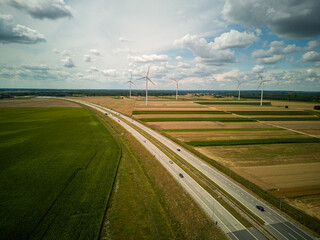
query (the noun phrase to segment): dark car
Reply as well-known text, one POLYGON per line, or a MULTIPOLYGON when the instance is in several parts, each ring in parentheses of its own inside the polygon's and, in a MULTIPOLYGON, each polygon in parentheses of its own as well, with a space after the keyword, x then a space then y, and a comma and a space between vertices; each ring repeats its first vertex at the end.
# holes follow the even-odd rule
POLYGON ((182 173, 179 174, 179 175, 182 179, 184 177, 182 173))
POLYGON ((108 113, 105 113, 105 115, 108 115, 108 113))
POLYGON ((181 151, 180 147, 179 149, 178 147, 177 151, 181 151))
POLYGON ((264 208, 262 206, 258 205, 256 205, 257 209, 261 210, 259 211, 264 211, 264 208))
POLYGON ((173 164, 173 161, 171 160, 168 161, 170 162, 168 163, 173 164))

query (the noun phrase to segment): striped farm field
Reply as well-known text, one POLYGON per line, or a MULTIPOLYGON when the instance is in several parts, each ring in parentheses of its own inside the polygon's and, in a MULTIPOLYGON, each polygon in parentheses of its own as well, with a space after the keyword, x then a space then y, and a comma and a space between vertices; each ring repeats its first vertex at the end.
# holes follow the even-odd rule
POLYGON ((320 143, 320 139, 318 138, 313 138, 309 137, 307 138, 290 138, 260 139, 250 139, 230 140, 223 140, 203 141, 193 141, 185 142, 188 144, 192 146, 220 146, 239 145, 243 145, 264 144, 269 144, 290 143, 320 143))
POLYGON ((284 130, 286 129, 278 128, 231 128, 227 129, 172 129, 162 130, 165 132, 216 132, 233 131, 279 131, 284 130))
POLYGON ((223 111, 201 111, 203 110, 195 111, 186 111, 180 110, 182 111, 133 111, 132 113, 133 115, 148 114, 229 114, 223 111))
MULTIPOLYGON (((212 101, 210 102, 195 102, 195 103, 203 105, 260 105, 260 102, 246 101, 248 102, 244 101, 243 102, 233 101, 212 101)), ((263 106, 270 106, 271 104, 271 102, 263 102, 263 106)))
POLYGON ((229 117, 231 118, 144 118, 140 119, 141 121, 148 122, 175 122, 196 121, 209 121, 228 122, 253 122, 257 121, 255 119, 241 118, 233 117, 229 117))
POLYGON ((312 113, 303 111, 230 111, 233 113, 241 115, 274 115, 272 116, 277 115, 277 116, 280 115, 312 115, 312 113))

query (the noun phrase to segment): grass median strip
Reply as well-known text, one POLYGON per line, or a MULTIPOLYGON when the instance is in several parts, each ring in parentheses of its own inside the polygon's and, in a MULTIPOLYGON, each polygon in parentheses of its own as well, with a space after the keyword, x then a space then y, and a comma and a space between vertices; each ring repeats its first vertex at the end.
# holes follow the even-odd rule
POLYGON ((228 122, 256 122, 256 120, 255 119, 241 118, 234 117, 230 118, 144 118, 138 119, 144 122, 171 122, 188 121, 209 121, 228 122))
POLYGON ((286 129, 278 128, 248 128, 250 129, 242 128, 232 128, 230 129, 171 129, 161 130, 164 132, 216 132, 233 131, 282 131, 286 129))

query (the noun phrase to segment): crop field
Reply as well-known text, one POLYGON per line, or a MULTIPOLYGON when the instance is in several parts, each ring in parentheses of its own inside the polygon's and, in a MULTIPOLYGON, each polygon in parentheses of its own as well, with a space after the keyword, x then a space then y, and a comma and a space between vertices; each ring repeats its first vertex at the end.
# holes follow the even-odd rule
MULTIPOLYGON (((1 204, 0 213, 0 239, 97 239, 103 219, 121 153, 120 148, 112 136, 95 116, 88 109, 76 107, 22 107, 0 108, 0 162, 1 166, 0 183, 0 200, 1 204)), ((71 106, 68 102, 58 101, 60 105, 71 106)))
POLYGON ((105 107, 110 108, 111 108, 116 111, 120 112, 124 114, 131 115, 132 113, 135 102, 135 99, 131 99, 123 97, 124 98, 106 97, 102 97, 98 96, 100 97, 78 97, 74 99, 81 100, 93 103, 98 104, 105 107))
POLYGON ((320 205, 317 201, 320 197, 319 191, 312 190, 304 191, 300 189, 320 186, 319 172, 320 152, 319 138, 312 137, 306 134, 314 136, 320 136, 320 117, 316 112, 310 111, 315 104, 279 101, 266 101, 264 106, 259 106, 257 101, 200 101, 193 101, 191 97, 188 101, 167 101, 149 102, 147 107, 144 102, 139 102, 139 106, 135 105, 133 116, 153 127, 166 133, 179 140, 193 145, 196 150, 229 168, 250 181, 276 195, 274 189, 283 188, 283 196, 286 201, 316 217, 320 218, 320 205), (222 113, 230 113, 221 118, 217 118, 222 113), (303 171, 297 172, 299 165, 303 171), (249 119, 253 122, 245 122, 249 119), (216 113, 206 113, 211 111, 216 113), (304 195, 300 196, 303 191, 304 195))

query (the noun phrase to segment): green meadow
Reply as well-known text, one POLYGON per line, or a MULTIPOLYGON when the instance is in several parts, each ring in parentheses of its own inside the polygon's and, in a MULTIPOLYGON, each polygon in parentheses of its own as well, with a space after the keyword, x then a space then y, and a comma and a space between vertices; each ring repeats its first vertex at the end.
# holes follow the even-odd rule
POLYGON ((61 108, 0 108, 0 205, 0 239, 97 239, 113 184, 121 154, 121 149, 113 137, 104 126, 89 110, 82 108, 61 108))
POLYGON ((235 117, 231 118, 144 118, 138 119, 144 122, 170 122, 189 121, 211 121, 228 122, 256 122, 256 120, 254 119, 244 118, 238 117, 240 118, 235 117))

